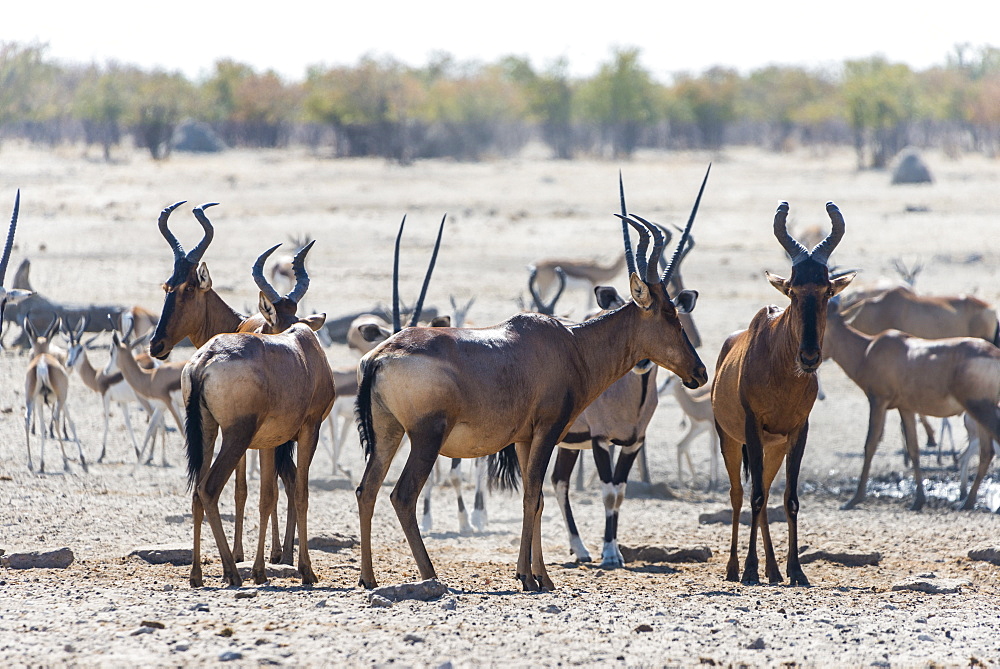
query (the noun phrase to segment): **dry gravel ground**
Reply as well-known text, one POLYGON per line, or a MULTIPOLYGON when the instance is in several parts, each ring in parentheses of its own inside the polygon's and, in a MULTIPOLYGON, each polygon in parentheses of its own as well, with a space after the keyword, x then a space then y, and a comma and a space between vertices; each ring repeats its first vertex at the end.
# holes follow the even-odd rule
MULTIPOLYGON (((544 544, 556 592, 524 595, 513 579, 520 520, 517 496, 492 495, 489 529, 474 536, 459 536, 449 488, 437 488, 435 523, 427 544, 448 595, 430 602, 405 601, 377 609, 357 586, 359 550, 311 551, 320 584, 304 589, 285 567, 264 587, 189 589, 186 566, 149 565, 129 553, 144 546, 190 547, 191 525, 179 434, 168 435, 168 467, 133 467, 119 417, 112 418, 111 462, 63 470, 50 441, 46 474, 28 473, 22 426, 24 356, 6 350, 0 356, 0 548, 9 553, 70 547, 77 558, 68 569, 0 569, 0 665, 68 665, 296 664, 442 666, 555 664, 905 666, 1000 664, 1000 566, 968 559, 970 548, 1000 545, 997 483, 994 475, 975 512, 953 511, 955 473, 925 457, 932 498, 922 514, 907 511, 908 480, 894 419, 874 463, 880 494, 853 512, 837 510, 854 489, 867 420, 865 397, 831 362, 821 370, 828 399, 815 407, 804 466, 800 542, 812 549, 839 548, 882 554, 877 566, 849 567, 823 560, 804 565, 813 587, 747 586, 723 581, 730 529, 698 523, 699 514, 728 507, 728 493, 691 491, 678 483, 674 447, 682 432, 680 411, 667 397, 654 419, 648 445, 652 478, 673 492, 626 500, 620 527, 624 545, 709 546, 714 556, 705 564, 632 563, 618 572, 568 563, 563 524, 552 498, 545 511, 544 544), (929 574, 966 583, 950 595, 891 589, 909 578, 929 574)), ((793 226, 825 222, 824 202, 838 202, 849 227, 834 262, 863 269, 858 284, 889 275, 892 257, 924 260, 918 288, 935 293, 970 291, 996 303, 1000 164, 973 155, 954 162, 928 154, 935 185, 890 188, 887 173, 855 171, 850 152, 772 154, 736 149, 722 154, 642 154, 624 165, 601 161, 555 162, 532 157, 475 164, 422 162, 406 168, 375 161, 332 161, 297 152, 234 152, 217 156, 177 155, 160 165, 135 152, 108 166, 69 150, 42 152, 10 143, 2 147, 0 198, 22 188, 22 214, 12 266, 30 256, 35 289, 62 301, 140 304, 157 311, 172 258, 154 224, 160 208, 175 201, 215 202, 216 240, 205 256, 220 294, 239 309, 257 302, 247 269, 259 252, 290 234, 309 232, 319 240, 309 261, 312 280, 307 307, 337 315, 385 301, 389 293, 390 243, 402 213, 411 215, 404 246, 404 291, 415 292, 440 214, 450 212, 445 242, 429 301, 443 308, 449 296, 478 298, 469 318, 484 325, 506 318, 525 289, 525 264, 547 255, 615 258, 621 243, 615 220, 617 170, 623 168, 630 208, 659 222, 683 221, 707 161, 715 160, 684 279, 702 294, 695 314, 705 340, 702 356, 711 369, 721 341, 763 305, 781 301, 761 272, 789 270, 769 229, 776 200, 791 202, 793 226)), ((310 527, 315 534, 357 536, 356 506, 349 482, 331 475, 330 455, 322 447, 313 465, 310 527)), ((376 573, 384 585, 418 579, 385 488, 375 518, 376 573)), ((97 457, 102 426, 99 400, 74 379, 70 400, 86 454, 97 457)), ((572 493, 585 542, 598 553, 604 517, 597 489, 572 493)), ((175 215, 174 230, 188 249, 201 235, 186 207, 175 215)), ((213 541, 206 531, 206 582, 217 583, 221 571, 213 541)), ((580 317, 588 297, 571 288, 561 307, 580 317)), ((352 441, 343 463, 358 476, 364 464, 352 441)), ((693 448, 701 473, 707 469, 707 440, 693 448)), ((785 551, 785 526, 774 525, 778 555, 785 551)), ((351 354, 333 347, 331 361, 349 364, 351 354)), ((228 490, 223 512, 233 512, 228 490)))

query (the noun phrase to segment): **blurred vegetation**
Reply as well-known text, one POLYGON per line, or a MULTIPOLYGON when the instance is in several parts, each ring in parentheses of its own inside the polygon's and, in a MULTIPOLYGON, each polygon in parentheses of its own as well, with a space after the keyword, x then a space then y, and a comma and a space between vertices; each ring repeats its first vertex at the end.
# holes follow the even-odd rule
POLYGON ((175 128, 187 119, 204 122, 230 147, 270 148, 297 145, 338 157, 376 156, 404 163, 433 156, 469 160, 515 155, 531 141, 543 143, 558 160, 588 155, 627 158, 640 149, 720 149, 734 145, 753 145, 780 152, 800 146, 853 145, 860 168, 883 168, 904 146, 937 147, 954 156, 973 151, 995 157, 1000 149, 1000 48, 957 45, 941 64, 920 72, 878 56, 845 62, 829 70, 773 65, 742 74, 732 68, 714 67, 702 73, 674 73, 661 80, 642 62, 639 48, 615 49, 592 77, 573 78, 564 59, 539 69, 524 57, 509 56, 494 63, 458 62, 446 53, 435 54, 424 67, 411 67, 388 57, 365 56, 352 66, 312 66, 297 83, 232 60, 220 60, 204 80, 192 82, 177 72, 148 71, 122 63, 75 65, 47 59, 45 45, 0 42, 0 140, 16 138, 47 145, 72 144, 99 148, 103 159, 111 161, 122 142, 148 151, 156 160, 168 157, 175 128))

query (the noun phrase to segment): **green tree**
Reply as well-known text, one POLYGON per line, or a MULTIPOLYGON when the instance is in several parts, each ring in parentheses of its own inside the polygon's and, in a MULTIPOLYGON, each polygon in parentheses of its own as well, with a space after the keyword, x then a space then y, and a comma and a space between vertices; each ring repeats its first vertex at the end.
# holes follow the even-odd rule
POLYGON ((172 73, 157 70, 148 73, 136 71, 130 72, 127 78, 131 90, 128 117, 136 146, 148 150, 154 160, 162 160, 170 155, 170 141, 175 127, 193 108, 196 97, 194 87, 179 73, 172 73))
POLYGON ((738 73, 733 70, 717 67, 707 71, 699 77, 680 76, 675 84, 673 94, 675 98, 697 126, 701 137, 701 143, 704 148, 718 149, 723 146, 726 128, 736 118, 736 105, 740 91, 741 83, 738 73))
POLYGON ((639 50, 635 48, 614 50, 610 62, 601 65, 598 72, 593 78, 582 83, 578 97, 578 113, 581 118, 598 124, 615 157, 630 157, 638 145, 641 131, 659 118, 662 107, 662 91, 649 74, 639 63, 639 50))
POLYGON ((787 150, 793 134, 832 121, 837 114, 835 105, 830 104, 836 94, 836 84, 830 77, 798 67, 770 66, 753 71, 742 84, 742 91, 738 105, 740 115, 750 120, 765 124, 770 128, 768 143, 773 150, 787 150))
POLYGON ((572 159, 574 146, 572 121, 573 109, 573 88, 567 74, 568 64, 565 59, 559 59, 544 72, 537 73, 525 58, 508 57, 501 63, 509 77, 523 88, 528 115, 532 121, 539 124, 543 140, 551 147, 556 157, 560 159, 572 159))
POLYGON ((869 59, 846 61, 844 69, 843 94, 849 121, 854 133, 854 141, 859 167, 865 167, 865 150, 870 154, 869 168, 884 168, 892 157, 907 143, 907 124, 914 118, 916 106, 916 83, 912 71, 905 64, 891 64, 884 57, 876 56, 869 59))
POLYGON ((30 45, 22 45, 10 42, 0 42, 0 127, 16 122, 23 122, 37 119, 46 96, 36 96, 35 93, 52 80, 53 68, 43 58, 46 47, 38 44, 30 45))
POLYGON ((83 124, 86 145, 101 144, 104 160, 110 163, 112 147, 120 143, 123 123, 129 104, 126 77, 121 66, 111 62, 104 71, 95 65, 87 68, 74 97, 72 108, 74 114, 83 124))

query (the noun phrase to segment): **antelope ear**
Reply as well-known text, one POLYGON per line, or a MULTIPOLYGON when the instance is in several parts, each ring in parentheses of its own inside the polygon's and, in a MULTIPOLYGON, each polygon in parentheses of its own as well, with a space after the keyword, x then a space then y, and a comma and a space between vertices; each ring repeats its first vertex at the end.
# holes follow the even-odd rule
POLYGON ((212 288, 212 280, 206 263, 201 262, 197 269, 198 288, 204 292, 212 288))
POLYGON ((259 296, 259 301, 258 308, 267 323, 272 327, 277 327, 277 315, 276 310, 273 304, 262 291, 259 296))
POLYGON ((698 296, 698 291, 688 289, 680 292, 672 301, 675 307, 679 313, 687 314, 692 312, 695 306, 698 296))
POLYGON ((319 314, 314 314, 304 318, 299 319, 299 321, 309 326, 314 331, 319 331, 324 325, 326 317, 326 313, 321 313, 319 314))
POLYGON ((632 273, 630 277, 630 287, 631 297, 640 308, 647 310, 651 308, 652 302, 652 296, 649 287, 636 273, 632 273))
POLYGON ((451 315, 444 315, 436 317, 430 321, 430 327, 436 328, 447 327, 451 327, 451 315))
POLYGON ((373 323, 365 323, 365 324, 358 326, 358 330, 364 340, 371 343, 383 341, 391 335, 390 331, 373 323))
POLYGON ((837 295, 848 286, 856 275, 856 271, 840 276, 831 281, 831 296, 835 296, 837 295))
POLYGON ((789 295, 790 289, 788 280, 777 275, 773 275, 766 271, 764 272, 769 282, 778 290, 787 296, 789 295))
POLYGON ((594 291, 598 306, 605 310, 609 310, 617 308, 624 305, 625 301, 614 287, 610 286, 595 286, 594 291))
POLYGON ((20 302, 34 294, 34 292, 30 290, 20 289, 8 289, 6 292, 6 305, 12 305, 20 302))

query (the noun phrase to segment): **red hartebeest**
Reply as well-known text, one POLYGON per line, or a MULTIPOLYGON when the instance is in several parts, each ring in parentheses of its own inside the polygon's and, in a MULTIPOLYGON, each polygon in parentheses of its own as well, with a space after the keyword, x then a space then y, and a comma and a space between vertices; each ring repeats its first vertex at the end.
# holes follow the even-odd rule
POLYGON ((753 318, 748 329, 729 335, 721 350, 712 389, 712 404, 724 460, 731 484, 730 496, 733 512, 731 547, 726 580, 739 580, 737 549, 743 491, 740 475, 741 460, 752 478, 750 543, 741 581, 750 584, 759 583, 756 543, 758 528, 763 540, 768 580, 773 583, 782 581, 771 542, 765 505, 772 481, 787 453, 785 504, 789 531, 787 573, 792 585, 809 585, 799 563, 797 533, 799 471, 807 436, 809 415, 817 395, 816 371, 821 363, 827 301, 846 287, 853 278, 853 273, 830 280, 828 258, 844 235, 845 225, 841 211, 830 201, 826 206, 833 227, 826 239, 810 251, 791 237, 786 228, 788 204, 782 201, 774 217, 774 234, 793 261, 790 279, 767 274, 769 282, 791 300, 789 308, 765 307, 753 318))
MULTIPOLYGON (((377 495, 404 433, 410 437, 410 454, 390 497, 422 578, 435 578, 435 571, 420 535, 416 514, 417 497, 438 456, 470 458, 498 453, 512 443, 523 475, 522 533, 516 573, 525 590, 553 589, 542 555, 541 524, 543 477, 553 449, 565 436, 576 417, 609 386, 645 357, 677 373, 689 387, 698 387, 707 380, 706 369, 682 329, 676 305, 665 292, 678 252, 660 278, 656 265, 663 246, 656 246, 647 262, 648 228, 631 219, 626 220, 643 232, 639 265, 630 277, 631 302, 599 318, 571 326, 540 314, 519 314, 494 327, 472 329, 407 327, 362 358, 357 408, 360 435, 369 461, 357 491, 361 528, 361 586, 377 585, 372 563, 371 522, 377 495)), ((704 187, 704 182, 678 249, 685 245, 704 187)), ((626 261, 635 262, 623 217, 626 261)), ((694 294, 679 299, 693 307, 694 294)))

